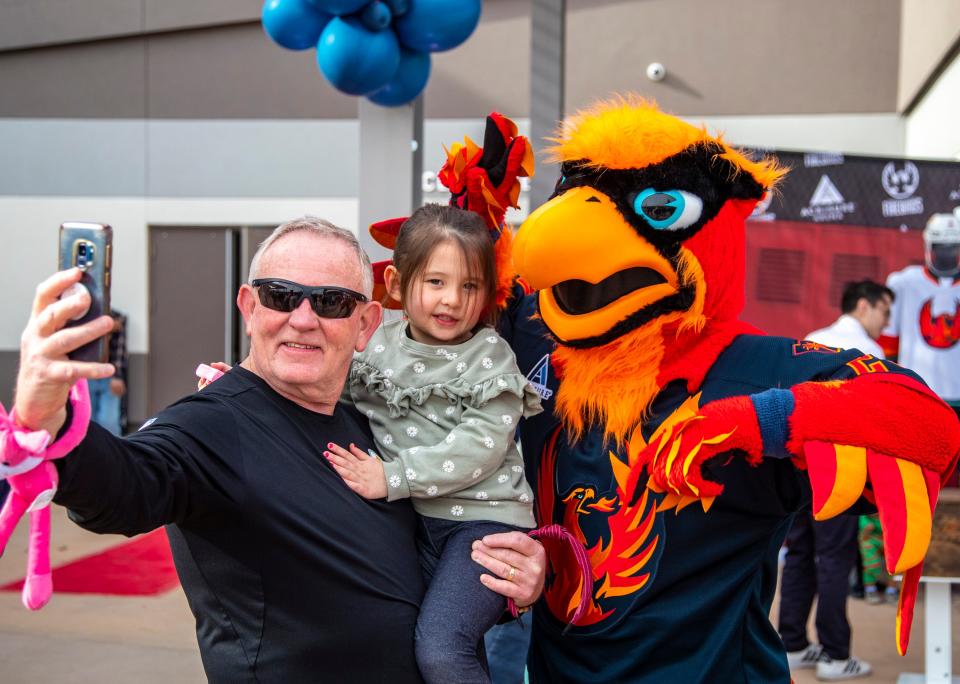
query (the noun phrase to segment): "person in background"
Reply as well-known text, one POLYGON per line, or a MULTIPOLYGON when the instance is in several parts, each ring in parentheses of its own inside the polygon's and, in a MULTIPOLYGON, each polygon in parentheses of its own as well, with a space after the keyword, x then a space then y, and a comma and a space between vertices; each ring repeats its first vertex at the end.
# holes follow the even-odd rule
POLYGON ((111 313, 114 323, 109 342, 109 361, 115 368, 114 376, 107 378, 93 379, 89 381, 89 388, 91 404, 91 419, 117 437, 124 433, 125 427, 128 357, 126 338, 126 329, 127 317, 115 309, 111 313))
MULTIPOLYGON (((815 521, 810 511, 803 511, 796 516, 786 540, 787 551, 782 576, 779 630, 786 649, 791 670, 816 668, 818 679, 837 681, 870 675, 872 669, 868 663, 850 654, 851 632, 846 609, 850 570, 855 567, 857 556, 858 517, 851 515, 840 515, 825 521, 815 521), (815 595, 817 599, 815 623, 819 644, 808 643, 806 626, 815 595)), ((883 359, 883 351, 876 342, 889 318, 893 294, 886 286, 867 280, 846 285, 841 298, 841 316, 830 326, 810 333, 805 339, 827 346, 848 349, 853 348, 883 359)))

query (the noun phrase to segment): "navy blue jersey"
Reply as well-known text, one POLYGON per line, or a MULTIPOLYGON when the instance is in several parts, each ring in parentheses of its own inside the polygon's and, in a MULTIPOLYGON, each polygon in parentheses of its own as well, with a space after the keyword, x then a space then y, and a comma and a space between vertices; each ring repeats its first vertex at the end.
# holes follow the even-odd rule
MULTIPOLYGON (((704 465, 705 476, 725 486, 707 513, 698 502, 678 510, 655 511, 664 495, 645 489, 645 473, 627 502, 615 476, 610 456, 626 463, 624 450, 604 441, 602 428, 594 427, 572 444, 553 411, 559 381, 549 361, 553 346, 535 313, 535 297, 529 295, 516 305, 501 327, 512 344, 521 370, 541 393, 546 411, 521 423, 521 437, 528 478, 543 500, 552 501, 552 518, 538 523, 560 522, 582 539, 596 565, 597 554, 603 554, 612 574, 594 583, 594 609, 564 633, 565 620, 557 617, 557 606, 569 605, 569 586, 559 574, 548 579, 548 588, 536 609, 529 665, 532 682, 711 682, 763 684, 791 681, 782 644, 768 617, 777 581, 777 555, 795 512, 810 504, 809 482, 789 459, 768 458, 753 468, 741 455, 721 456, 704 465)), ((783 338, 747 335, 736 338, 717 360, 702 384, 700 405, 726 397, 755 394, 771 388, 788 388, 803 381, 851 378, 859 373, 855 367, 861 354, 783 338)), ((689 397, 684 382, 670 383, 656 398, 644 430, 645 439, 689 397)))

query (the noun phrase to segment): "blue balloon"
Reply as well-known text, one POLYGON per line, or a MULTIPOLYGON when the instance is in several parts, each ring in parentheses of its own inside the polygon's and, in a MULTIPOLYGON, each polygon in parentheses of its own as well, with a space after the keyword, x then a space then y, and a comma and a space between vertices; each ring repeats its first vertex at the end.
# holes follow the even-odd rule
POLYGON ((360 14, 361 21, 365 27, 372 31, 379 31, 388 28, 392 19, 392 14, 388 5, 380 0, 375 0, 367 5, 360 14))
POLYGON ((431 59, 429 53, 417 52, 402 48, 400 64, 395 75, 387 85, 367 96, 371 101, 382 106, 393 107, 405 104, 415 99, 426 86, 431 71, 431 59))
POLYGON ((472 33, 478 24, 481 11, 481 0, 409 0, 409 10, 395 20, 394 25, 398 37, 404 46, 416 51, 425 52, 434 52, 452 49, 466 40, 472 33))
POLYGON ((267 0, 263 7, 261 17, 264 30, 272 40, 283 47, 293 50, 302 50, 315 47, 322 32, 330 19, 330 15, 320 10, 303 0, 267 0))
POLYGON ((311 4, 320 9, 331 14, 339 16, 350 14, 357 12, 367 4, 370 0, 306 0, 311 4))
POLYGON ((369 32, 356 17, 334 17, 326 26, 317 45, 318 50, 317 59, 320 70, 331 84, 340 91, 352 95, 365 95, 383 87, 392 79, 400 63, 400 46, 393 31, 369 32))
POLYGON ((399 16, 405 13, 409 7, 409 0, 384 0, 389 7, 393 16, 399 16))

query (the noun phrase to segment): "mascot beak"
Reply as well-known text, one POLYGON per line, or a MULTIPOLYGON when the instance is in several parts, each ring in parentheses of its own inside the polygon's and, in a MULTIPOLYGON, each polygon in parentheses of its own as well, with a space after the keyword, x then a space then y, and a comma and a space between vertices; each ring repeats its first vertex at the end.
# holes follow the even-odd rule
POLYGON ((539 290, 539 309, 544 322, 557 339, 565 343, 598 338, 607 334, 620 322, 678 292, 680 280, 674 265, 625 221, 609 196, 590 186, 580 186, 567 191, 538 208, 523 224, 515 240, 513 258, 518 274, 533 288, 539 290))

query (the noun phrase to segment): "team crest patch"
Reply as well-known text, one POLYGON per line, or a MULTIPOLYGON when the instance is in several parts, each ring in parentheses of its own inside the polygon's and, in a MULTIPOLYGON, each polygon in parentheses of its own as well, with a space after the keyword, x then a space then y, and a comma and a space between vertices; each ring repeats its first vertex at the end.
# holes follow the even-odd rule
POLYGON ((794 357, 809 353, 839 353, 843 349, 828 346, 807 340, 803 340, 793 344, 792 352, 794 357))
POLYGON ((545 354, 537 363, 531 371, 526 376, 531 385, 541 398, 543 400, 549 400, 552 396, 554 392, 548 387, 550 363, 550 354, 545 354))

